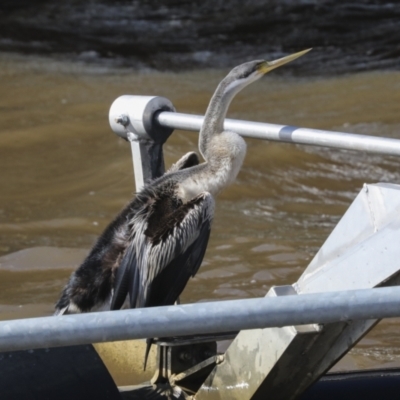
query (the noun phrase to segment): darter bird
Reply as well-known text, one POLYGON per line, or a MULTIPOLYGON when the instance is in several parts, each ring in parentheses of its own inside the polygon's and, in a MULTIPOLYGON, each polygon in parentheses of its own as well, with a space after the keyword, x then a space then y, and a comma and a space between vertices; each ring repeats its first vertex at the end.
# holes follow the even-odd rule
POLYGON ((214 196, 234 181, 242 165, 246 152, 246 142, 236 133, 224 130, 224 120, 231 101, 238 92, 270 71, 305 54, 309 49, 274 61, 256 60, 237 66, 221 81, 210 101, 199 136, 199 150, 205 161, 199 165, 198 155, 192 152, 185 155, 161 177, 147 184, 104 231, 83 263, 71 276, 56 305, 56 315, 63 314, 119 309, 125 305, 131 308, 171 305, 175 303, 189 280, 198 271, 207 247, 214 211, 214 196))

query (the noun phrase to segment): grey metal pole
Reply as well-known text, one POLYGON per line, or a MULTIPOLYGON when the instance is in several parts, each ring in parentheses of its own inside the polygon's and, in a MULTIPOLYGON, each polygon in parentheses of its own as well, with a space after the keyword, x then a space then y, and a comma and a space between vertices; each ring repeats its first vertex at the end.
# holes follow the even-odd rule
POLYGON ((9 351, 90 343, 154 337, 182 336, 196 334, 212 333, 294 325, 301 325, 315 323, 327 323, 357 319, 377 319, 400 316, 400 287, 388 287, 371 289, 313 294, 295 295, 191 304, 176 306, 102 312, 6 321, 0 322, 0 351, 9 351))
MULTIPOLYGON (((224 125, 225 129, 233 131, 245 137, 267 140, 310 145, 341 149, 363 151, 371 153, 400 156, 400 140, 396 139, 330 131, 310 129, 298 127, 248 121, 230 119, 226 119, 224 125)), ((156 119, 161 126, 176 129, 195 131, 199 131, 202 125, 204 117, 202 116, 163 111, 156 115, 156 119)))

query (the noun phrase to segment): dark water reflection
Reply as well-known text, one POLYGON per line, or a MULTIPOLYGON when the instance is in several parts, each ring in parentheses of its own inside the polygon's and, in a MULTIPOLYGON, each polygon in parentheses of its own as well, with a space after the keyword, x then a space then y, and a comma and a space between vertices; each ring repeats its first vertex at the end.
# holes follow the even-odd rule
MULTIPOLYGON (((100 232, 132 195, 134 191, 130 152, 127 144, 112 134, 108 125, 108 109, 114 99, 123 94, 150 94, 168 96, 180 112, 203 113, 212 92, 226 71, 197 71, 179 74, 133 72, 57 62, 44 59, 2 55, 0 59, 0 188, 0 319, 49 315, 62 286, 100 232)), ((219 197, 210 244, 202 268, 189 284, 182 297, 183 302, 263 296, 271 285, 291 284, 298 278, 365 182, 399 182, 399 160, 395 158, 308 147, 248 140, 248 154, 237 182, 219 197)), ((283 78, 270 75, 258 84, 248 88, 233 102, 229 117, 392 137, 399 136, 400 72, 355 74, 338 78, 283 78)), ((362 341, 346 361, 349 367, 367 367, 397 362, 400 358, 397 320, 390 320, 381 324, 362 341)), ((197 137, 194 133, 175 132, 165 147, 168 166, 183 153, 197 148, 197 137)))

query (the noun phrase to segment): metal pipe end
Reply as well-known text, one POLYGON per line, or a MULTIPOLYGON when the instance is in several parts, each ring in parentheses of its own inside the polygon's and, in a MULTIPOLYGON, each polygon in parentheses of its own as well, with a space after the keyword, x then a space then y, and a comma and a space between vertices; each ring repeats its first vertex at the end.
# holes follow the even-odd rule
POLYGON ((155 96, 142 96, 124 95, 116 99, 111 106, 109 114, 109 122, 112 129, 117 135, 125 139, 128 139, 128 132, 135 134, 140 139, 153 141, 157 143, 164 143, 173 132, 172 128, 163 127, 157 122, 156 115, 162 111, 166 111, 175 112, 175 109, 171 101, 163 97, 155 96))

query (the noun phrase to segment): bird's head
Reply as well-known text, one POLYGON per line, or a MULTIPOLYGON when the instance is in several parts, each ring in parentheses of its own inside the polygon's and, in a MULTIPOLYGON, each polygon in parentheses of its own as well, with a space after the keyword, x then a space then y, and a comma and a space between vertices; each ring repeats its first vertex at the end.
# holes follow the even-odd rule
POLYGON ((298 58, 312 49, 308 49, 273 61, 257 60, 244 63, 232 69, 225 79, 227 84, 226 90, 236 89, 236 92, 260 78, 270 71, 298 58))

